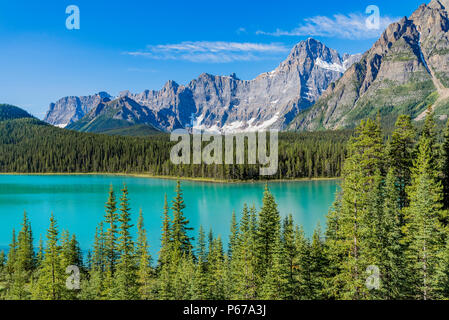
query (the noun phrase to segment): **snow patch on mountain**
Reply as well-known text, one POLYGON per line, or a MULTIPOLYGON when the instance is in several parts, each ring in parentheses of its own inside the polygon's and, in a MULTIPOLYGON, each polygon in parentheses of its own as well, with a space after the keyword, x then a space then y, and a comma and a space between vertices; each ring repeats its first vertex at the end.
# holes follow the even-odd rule
POLYGON ((317 58, 315 62, 316 65, 323 69, 337 72, 344 73, 346 70, 343 65, 336 63, 332 63, 332 64, 322 60, 321 58, 317 58))

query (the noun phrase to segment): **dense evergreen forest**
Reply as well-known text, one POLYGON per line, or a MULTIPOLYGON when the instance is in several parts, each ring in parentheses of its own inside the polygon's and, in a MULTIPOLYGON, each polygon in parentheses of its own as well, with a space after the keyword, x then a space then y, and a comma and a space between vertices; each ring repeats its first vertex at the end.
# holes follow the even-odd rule
POLYGON ((301 178, 340 177, 346 150, 346 143, 353 131, 347 131, 308 133, 281 133, 279 137, 279 170, 275 176, 267 177, 259 177, 259 165, 174 165, 170 160, 170 149, 176 142, 171 142, 168 134, 151 135, 145 138, 116 136, 83 133, 52 127, 36 119, 27 119, 0 121, 0 172, 23 173, 144 173, 156 176, 169 176, 231 180, 288 179, 301 178))
POLYGON ((128 192, 124 185, 119 200, 111 188, 105 208, 104 220, 93 234, 95 241, 87 257, 83 257, 75 235, 59 230, 56 219, 52 214, 45 242, 41 240, 38 251, 33 246, 33 235, 30 221, 25 214, 19 234, 13 232, 9 252, 0 254, 1 297, 5 299, 311 299, 449 299, 449 157, 449 122, 442 143, 438 142, 433 115, 430 109, 424 125, 418 134, 408 115, 399 117, 394 132, 386 142, 378 120, 363 120, 348 144, 348 154, 344 164, 341 189, 329 214, 324 232, 318 226, 311 239, 305 237, 302 227, 295 225, 292 216, 281 219, 275 199, 266 186, 264 193, 262 207, 259 211, 253 206, 246 204, 238 216, 233 213, 227 249, 222 238, 200 228, 196 236, 183 212, 185 206, 180 183, 177 184, 176 195, 170 205, 166 196, 161 227, 161 247, 158 257, 150 257, 148 250, 149 245, 141 211, 137 218, 137 239, 131 236, 135 219, 132 215, 128 192), (71 265, 79 266, 81 270, 80 290, 67 290, 65 268, 71 265))

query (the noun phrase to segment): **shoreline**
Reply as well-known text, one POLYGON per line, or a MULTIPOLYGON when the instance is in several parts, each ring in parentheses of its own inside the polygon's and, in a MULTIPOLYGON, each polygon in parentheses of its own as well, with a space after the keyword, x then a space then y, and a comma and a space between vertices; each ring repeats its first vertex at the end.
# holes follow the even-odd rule
POLYGON ((141 178, 158 179, 175 180, 195 182, 217 183, 224 184, 258 183, 279 182, 300 182, 323 181, 331 181, 342 180, 338 177, 332 178, 306 178, 284 179, 277 179, 255 180, 228 180, 209 178, 180 177, 172 176, 166 176, 154 175, 142 173, 100 173, 96 172, 88 173, 28 173, 6 172, 0 172, 0 176, 4 175, 41 176, 85 176, 89 175, 98 176, 102 175, 105 176, 115 176, 132 177, 141 178))

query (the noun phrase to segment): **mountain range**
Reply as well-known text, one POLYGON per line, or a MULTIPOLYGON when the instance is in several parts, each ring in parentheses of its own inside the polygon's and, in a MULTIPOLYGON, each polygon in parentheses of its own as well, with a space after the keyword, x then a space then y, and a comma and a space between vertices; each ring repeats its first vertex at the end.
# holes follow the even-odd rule
POLYGON ((409 18, 405 17, 398 22, 390 25, 370 50, 365 53, 360 61, 348 69, 341 79, 331 85, 323 94, 315 105, 304 112, 300 113, 290 125, 290 129, 314 131, 320 129, 334 129, 354 126, 363 118, 375 116, 379 111, 384 121, 391 124, 399 114, 409 114, 416 120, 422 120, 428 107, 433 105, 436 115, 442 120, 446 119, 449 109, 449 21, 448 16, 449 0, 433 0, 427 5, 421 5, 409 18))
POLYGON ((44 120, 53 125, 81 131, 102 132, 125 126, 144 124, 161 131, 169 131, 189 125, 211 132, 230 132, 271 128, 285 129, 298 113, 311 107, 317 100, 329 85, 341 77, 347 68, 359 59, 361 55, 342 55, 318 41, 310 38, 297 44, 286 59, 274 70, 249 81, 238 79, 235 74, 228 76, 216 76, 204 73, 184 86, 180 85, 173 81, 168 81, 160 91, 149 90, 136 94, 124 91, 115 98, 104 92, 89 96, 79 97, 65 97, 52 104, 44 120))
POLYGON ((100 132, 135 126, 145 126, 147 130, 167 132, 188 126, 211 132, 227 132, 250 131, 272 128, 287 130, 310 131, 354 127, 361 119, 381 114, 384 122, 391 124, 399 114, 408 114, 418 121, 424 119, 427 106, 433 106, 438 117, 443 120, 447 118, 449 107, 449 0, 433 0, 427 5, 423 4, 410 16, 390 25, 370 49, 362 55, 342 55, 317 40, 310 38, 297 44, 286 59, 274 70, 260 75, 252 80, 239 80, 235 74, 228 76, 216 76, 204 73, 184 86, 169 80, 160 91, 148 90, 137 94, 125 91, 114 97, 105 92, 83 97, 65 97, 52 104, 44 120, 53 125, 81 131, 100 132))

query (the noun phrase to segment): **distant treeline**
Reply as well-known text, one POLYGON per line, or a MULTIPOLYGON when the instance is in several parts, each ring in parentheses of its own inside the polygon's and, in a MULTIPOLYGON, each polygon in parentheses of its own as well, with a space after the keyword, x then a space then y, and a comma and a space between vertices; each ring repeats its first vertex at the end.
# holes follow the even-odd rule
POLYGON ((347 130, 328 132, 302 133, 279 133, 279 169, 276 175, 269 177, 259 177, 259 165, 174 165, 170 160, 170 151, 175 142, 171 142, 168 134, 153 135, 143 138, 116 136, 82 133, 56 128, 45 124, 35 119, 19 119, 0 122, 0 172, 31 173, 145 173, 158 176, 172 176, 229 180, 289 179, 302 178, 337 177, 341 175, 342 166, 346 153, 346 143, 354 131, 347 130))

